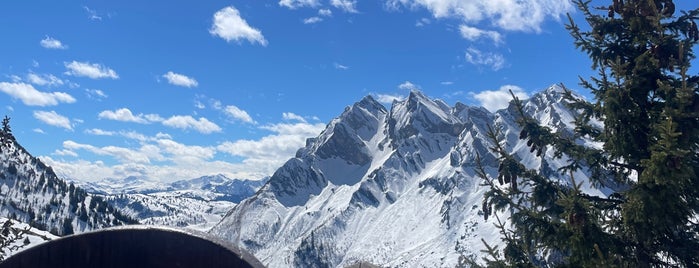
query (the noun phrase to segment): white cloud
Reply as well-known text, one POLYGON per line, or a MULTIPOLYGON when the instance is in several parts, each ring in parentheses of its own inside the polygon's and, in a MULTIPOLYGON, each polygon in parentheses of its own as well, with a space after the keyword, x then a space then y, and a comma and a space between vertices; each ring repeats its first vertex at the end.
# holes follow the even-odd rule
POLYGON ((217 146, 218 151, 245 158, 244 163, 268 170, 273 171, 294 155, 297 150, 304 146, 307 138, 316 136, 325 128, 325 124, 320 123, 316 124, 300 123, 294 124, 277 124, 262 126, 260 128, 274 132, 274 134, 263 137, 258 140, 241 140, 230 142, 225 142, 217 146))
POLYGON ((466 61, 472 64, 477 65, 489 66, 492 70, 496 71, 502 69, 505 65, 505 61, 504 57, 500 54, 489 52, 484 52, 472 47, 467 49, 465 56, 466 61))
POLYGON ((451 81, 443 81, 439 83, 442 85, 446 85, 444 86, 452 85, 455 83, 451 81))
POLYGON ((239 11, 234 6, 228 6, 216 12, 213 17, 213 25, 209 31, 212 35, 220 37, 228 42, 235 41, 239 42, 243 39, 245 39, 251 43, 258 43, 263 46, 267 46, 267 41, 259 30, 250 26, 240 15, 239 11))
POLYGON ((249 114, 245 111, 233 105, 228 105, 230 106, 226 106, 223 110, 225 114, 232 118, 232 119, 241 121, 247 123, 252 123, 252 124, 256 123, 249 114))
POLYGON ((88 13, 88 17, 90 20, 97 21, 101 21, 102 19, 102 17, 98 15, 98 14, 95 10, 88 8, 90 7, 84 6, 83 5, 84 10, 88 13))
POLYGON ((295 120, 301 122, 307 122, 302 116, 289 112, 284 112, 283 115, 283 119, 288 120, 295 120))
POLYGON ((85 89, 86 94, 88 97, 89 98, 93 99, 100 100, 104 99, 108 97, 102 90, 96 89, 85 89))
POLYGON ((117 79, 119 78, 118 74, 113 70, 103 65, 99 64, 93 64, 89 62, 81 62, 73 61, 69 63, 67 62, 63 63, 68 70, 64 74, 80 77, 86 77, 94 79, 106 78, 117 79))
POLYGON ((280 0, 279 3, 280 6, 284 6, 291 9, 295 9, 301 7, 315 7, 320 5, 319 1, 317 0, 280 0))
POLYGON ((64 156, 69 156, 76 157, 79 155, 73 151, 64 149, 58 149, 60 150, 56 150, 53 154, 55 155, 64 156))
POLYGON ((111 156, 123 163, 131 163, 146 164, 151 163, 151 157, 157 157, 157 154, 150 153, 143 149, 148 149, 150 148, 142 145, 141 150, 133 150, 128 148, 113 146, 98 147, 91 145, 78 143, 71 140, 63 141, 63 148, 70 151, 82 150, 86 150, 95 154, 111 156))
POLYGON ((572 6, 570 0, 500 0, 496 1, 486 0, 460 1, 462 0, 388 0, 386 4, 389 8, 399 8, 401 5, 409 8, 421 7, 430 11, 435 18, 456 18, 468 23, 473 24, 485 21, 502 29, 511 31, 540 32, 541 26, 546 18, 552 18, 557 20, 571 10, 572 6))
POLYGON ((208 134, 216 132, 221 132, 222 130, 219 126, 205 118, 201 117, 198 119, 196 119, 191 116, 177 116, 173 116, 163 121, 162 120, 162 124, 169 127, 177 128, 186 130, 189 129, 193 129, 203 134, 208 134))
POLYGON ((37 120, 41 121, 46 124, 57 127, 64 128, 68 130, 73 130, 70 120, 66 117, 59 114, 54 111, 34 111, 33 115, 37 120))
POLYGON ((461 25, 459 28, 462 37, 468 40, 473 41, 477 40, 483 37, 489 38, 493 41, 495 45, 500 45, 498 44, 502 43, 502 38, 499 32, 494 31, 484 30, 473 27, 466 25, 461 25))
POLYGON ((347 70, 351 67, 337 63, 334 63, 334 67, 339 70, 347 70))
POLYGON ((318 15, 326 17, 328 17, 332 16, 332 11, 329 9, 319 9, 318 11, 318 15))
POLYGON ((33 132, 41 134, 46 134, 43 130, 39 128, 36 128, 32 130, 33 132))
POLYGON ((206 107, 206 105, 199 100, 194 100, 194 107, 198 109, 205 109, 206 107))
POLYGON ((99 119, 105 119, 126 122, 132 122, 136 123, 145 124, 152 122, 162 121, 162 118, 160 116, 153 114, 144 115, 142 114, 135 115, 127 108, 121 108, 113 111, 109 110, 105 110, 99 113, 98 116, 99 119))
POLYGON ((374 94, 378 102, 386 104, 391 104, 395 101, 400 101, 404 99, 405 99, 405 97, 401 95, 380 94, 379 94, 374 94))
POLYGON ((404 82, 398 86, 399 89, 408 90, 419 90, 420 88, 420 87, 416 85, 409 81, 406 81, 404 82))
POLYGON ((52 106, 57 105, 60 103, 73 103, 77 101, 69 94, 62 92, 51 92, 49 93, 36 90, 32 85, 23 83, 14 83, 0 82, 0 91, 1 91, 9 95, 13 98, 21 100, 25 105, 32 106, 52 106))
POLYGON ((198 83, 195 79, 182 74, 175 73, 169 70, 166 74, 162 75, 168 82, 169 83, 173 85, 191 88, 192 87, 197 87, 198 83))
POLYGON ((331 5, 346 12, 351 13, 358 13, 357 9, 356 8, 357 1, 355 0, 331 0, 331 5))
POLYGON ((156 141, 157 146, 172 157, 175 162, 189 162, 192 160, 208 160, 213 158, 216 152, 216 149, 212 147, 198 146, 185 145, 174 141, 169 139, 160 139, 156 141))
POLYGON ((27 79, 30 83, 41 86, 60 86, 64 84, 64 81, 55 76, 51 74, 40 74, 30 73, 27 75, 27 79))
POLYGON ((310 17, 303 20, 304 25, 305 24, 314 24, 323 21, 323 19, 319 17, 310 17))
POLYGON ((473 94, 473 97, 480 102, 480 105, 492 112, 502 109, 507 107, 512 98, 509 91, 511 90, 518 98, 523 99, 529 98, 527 94, 522 88, 514 85, 505 85, 496 90, 488 90, 482 91, 478 93, 473 94))
POLYGON ((156 114, 147 114, 143 116, 145 119, 151 122, 160 122, 164 120, 160 115, 156 114))
MULTIPOLYGON (((139 146, 129 148, 112 146, 100 147, 68 140, 64 142, 62 149, 54 151, 54 156, 77 156, 77 151, 85 151, 101 156, 109 157, 117 160, 118 164, 105 164, 106 161, 99 159, 88 161, 82 159, 66 160, 45 156, 39 157, 63 176, 89 181, 104 178, 120 178, 132 175, 165 181, 196 178, 201 176, 222 173, 230 177, 256 179, 271 175, 277 169, 303 146, 307 138, 317 136, 325 127, 323 123, 311 124, 300 122, 266 125, 259 128, 274 133, 255 140, 247 140, 227 141, 214 146, 183 144, 176 141, 166 134, 159 133, 152 138, 135 132, 111 132, 112 134, 138 140, 139 146), (231 163, 216 159, 217 152, 244 158, 231 163)), ((96 133, 100 131, 94 129, 90 132, 96 133)))
POLYGON ((431 23, 431 22, 432 21, 427 18, 422 18, 416 22, 415 26, 418 27, 422 27, 431 23))
POLYGON ((111 136, 115 135, 115 133, 111 131, 108 131, 96 128, 92 128, 94 129, 89 129, 85 130, 85 133, 92 135, 103 136, 111 136))
POLYGON ((59 40, 46 36, 45 38, 40 41, 40 45, 45 48, 50 49, 66 49, 69 47, 68 46, 64 44, 59 40))

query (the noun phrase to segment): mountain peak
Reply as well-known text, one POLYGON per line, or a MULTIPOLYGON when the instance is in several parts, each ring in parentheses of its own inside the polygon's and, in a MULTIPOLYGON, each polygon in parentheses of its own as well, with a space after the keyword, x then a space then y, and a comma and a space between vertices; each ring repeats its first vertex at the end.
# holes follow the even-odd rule
POLYGON ((377 114, 377 112, 381 112, 385 113, 387 112, 385 107, 380 103, 374 99, 371 95, 366 95, 366 96, 362 98, 359 102, 355 103, 354 106, 359 108, 363 108, 369 111, 373 114, 377 114))

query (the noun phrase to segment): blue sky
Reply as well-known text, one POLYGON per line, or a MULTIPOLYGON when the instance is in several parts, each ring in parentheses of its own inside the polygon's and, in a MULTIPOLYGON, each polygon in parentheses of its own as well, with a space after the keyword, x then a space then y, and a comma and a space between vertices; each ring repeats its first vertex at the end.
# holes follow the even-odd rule
POLYGON ((139 1, 26 1, 0 2, 0 98, 1 111, 12 118, 13 131, 22 145, 66 177, 87 180, 133 175, 166 181, 219 173, 240 178, 259 178, 270 174, 304 144, 305 138, 317 135, 327 122, 364 96, 372 95, 390 107, 390 100, 404 98, 411 89, 419 89, 434 98, 497 109, 507 102, 503 89, 511 88, 524 97, 560 81, 577 90, 578 75, 591 76, 590 63, 582 52, 577 51, 563 25, 568 11, 581 23, 582 19, 568 0, 488 1, 424 0, 139 1))

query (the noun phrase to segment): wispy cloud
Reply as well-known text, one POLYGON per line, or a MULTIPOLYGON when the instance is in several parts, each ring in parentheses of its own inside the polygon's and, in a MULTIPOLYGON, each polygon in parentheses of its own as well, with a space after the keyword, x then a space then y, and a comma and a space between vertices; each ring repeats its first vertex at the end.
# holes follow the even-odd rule
POLYGON ((347 70, 351 67, 337 63, 332 64, 334 65, 335 69, 342 70, 347 70))
POLYGON ((41 86, 59 86, 64 85, 65 82, 59 78, 51 74, 42 74, 30 73, 28 74, 27 75, 27 79, 30 83, 41 86))
POLYGON ((421 88, 417 85, 416 85, 409 81, 406 81, 397 86, 399 89, 406 90, 418 90, 421 88))
POLYGON ((133 150, 128 148, 113 146, 98 147, 91 145, 78 143, 71 140, 63 141, 63 146, 65 149, 73 152, 79 150, 86 150, 95 154, 111 156, 123 163, 133 163, 146 164, 151 163, 151 158, 163 158, 156 153, 151 152, 148 147, 144 148, 142 146, 141 150, 133 150))
POLYGON ((216 132, 221 132, 222 130, 218 125, 212 122, 205 118, 201 117, 197 119, 191 116, 186 116, 176 115, 162 121, 162 124, 166 126, 185 130, 192 129, 200 133, 204 134, 208 134, 216 132))
POLYGON ((283 115, 283 119, 286 120, 295 120, 301 122, 307 122, 303 117, 294 113, 288 112, 284 112, 283 115))
POLYGON ((68 49, 68 46, 62 43, 61 41, 48 36, 45 37, 45 38, 40 41, 40 45, 45 48, 50 49, 68 49))
POLYGON ((85 92, 88 98, 96 100, 102 100, 107 98, 108 96, 102 90, 96 89, 85 89, 85 92))
POLYGON ((9 95, 13 98, 21 100, 25 105, 32 106, 52 106, 57 105, 60 103, 73 103, 77 100, 70 95, 70 94, 62 92, 42 92, 34 88, 31 84, 19 83, 14 83, 0 82, 0 91, 1 91, 9 95))
POLYGON ((405 97, 401 95, 380 94, 379 94, 378 93, 373 95, 375 96, 378 102, 391 105, 394 101, 400 101, 404 99, 405 99, 405 97))
POLYGON ((88 13, 88 17, 90 20, 97 21, 101 21, 102 19, 102 17, 98 15, 97 11, 89 8, 90 7, 84 6, 83 5, 83 9, 88 13))
POLYGON ((89 129, 85 130, 86 135, 87 134, 99 136, 111 136, 115 135, 115 132, 109 131, 104 130, 96 128, 92 128, 94 129, 89 129))
POLYGON ((385 2, 389 8, 396 9, 402 6, 409 8, 421 7, 430 11, 435 18, 456 18, 472 25, 481 22, 487 21, 487 24, 491 24, 501 29, 511 31, 540 32, 541 26, 544 22, 546 18, 552 18, 557 20, 572 9, 572 3, 568 0, 532 0, 528 1, 514 0, 486 1, 466 1, 444 0, 389 0, 385 2))
POLYGON ((487 38, 493 41, 496 46, 502 43, 502 38, 499 32, 494 31, 484 30, 466 25, 461 25, 459 28, 462 37, 468 40, 473 41, 477 40, 481 38, 487 38))
POLYGON ((472 64, 479 66, 486 66, 491 68, 492 70, 497 71, 501 69, 505 66, 505 58, 500 54, 495 53, 491 52, 484 52, 475 48, 471 47, 465 52, 465 57, 466 61, 472 64))
POLYGON ((197 87, 198 83, 195 79, 182 74, 171 72, 173 71, 168 71, 166 74, 162 75, 170 84, 178 86, 191 88, 192 87, 197 87))
POLYGON ((67 70, 64 74, 80 77, 86 77, 94 79, 106 78, 117 79, 119 78, 118 74, 113 70, 101 64, 86 62, 81 62, 74 61, 70 62, 65 62, 64 64, 67 70))
POLYGON ((355 0, 331 0, 331 5, 346 12, 351 13, 358 13, 357 8, 356 10, 357 1, 355 0))
POLYGON ((228 6, 216 12, 213 17, 213 24, 209 31, 212 35, 220 37, 228 42, 235 41, 239 42, 244 39, 251 43, 258 43, 265 47, 268 43, 261 31, 250 26, 240 15, 239 11, 234 6, 228 6))
POLYGON ((524 99, 528 98, 528 94, 520 87, 513 85, 505 85, 496 90, 487 90, 483 91, 473 94, 473 96, 476 100, 480 102, 480 105, 492 112, 508 107, 509 102, 513 99, 509 91, 511 90, 518 98, 524 99))
POLYGON ((126 108, 121 108, 113 111, 111 110, 105 110, 99 113, 98 116, 99 119, 105 119, 124 122, 132 122, 142 124, 148 124, 148 123, 161 121, 163 120, 159 115, 155 114, 149 114, 145 115, 143 114, 134 115, 130 109, 126 108))
POLYGON ((256 123, 249 114, 245 111, 233 105, 229 105, 224 108, 223 107, 223 112, 231 118, 235 120, 237 120, 241 121, 245 123, 252 123, 252 124, 256 123))
POLYGON ((281 6, 288 7, 286 8, 294 9, 302 7, 315 7, 320 5, 319 0, 280 0, 278 4, 281 6))
POLYGON ((417 27, 422 27, 431 23, 431 20, 427 18, 422 18, 418 20, 415 25, 417 27))
POLYGON ((57 113, 54 111, 34 111, 33 116, 38 120, 44 123, 49 125, 66 129, 72 131, 73 129, 70 119, 57 113))
POLYGON ((314 17, 310 17, 303 20, 303 23, 306 24, 314 24, 323 21, 323 19, 319 17, 315 16, 314 17))
POLYGON ((332 16, 332 11, 329 9, 320 9, 319 8, 318 13, 319 16, 328 17, 332 16))

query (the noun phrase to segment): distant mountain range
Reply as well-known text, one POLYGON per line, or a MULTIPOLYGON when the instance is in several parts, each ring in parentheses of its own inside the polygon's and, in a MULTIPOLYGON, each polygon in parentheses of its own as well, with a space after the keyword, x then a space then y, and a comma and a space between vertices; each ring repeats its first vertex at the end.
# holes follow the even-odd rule
MULTIPOLYGON (((501 244, 499 231, 494 227, 494 218, 484 220, 481 211, 482 195, 487 189, 481 185, 482 181, 475 173, 476 159, 480 158, 490 176, 497 177, 498 160, 489 149, 494 143, 486 137, 489 125, 501 129, 503 145, 529 168, 537 169, 553 179, 558 179, 557 169, 566 164, 565 159, 554 159, 552 150, 544 150, 540 157, 530 151, 525 141, 518 139, 520 128, 516 122, 518 114, 513 106, 494 112, 460 103, 452 107, 440 100, 431 99, 418 91, 412 91, 407 99, 394 102, 389 110, 369 96, 346 108, 340 116, 332 120, 318 137, 307 140, 306 146, 298 150, 295 157, 286 162, 255 195, 239 203, 209 232, 249 251, 268 267, 344 267, 362 262, 391 267, 454 267, 462 256, 480 261, 484 247, 481 238, 493 245, 501 244)), ((525 113, 556 132, 572 134, 575 112, 565 107, 562 88, 553 86, 524 101, 525 113)), ((604 196, 601 192, 584 183, 583 190, 590 194, 604 196)), ((587 177, 581 173, 574 176, 582 181, 587 177)), ((591 146, 599 146, 586 140, 578 140, 591 146)))
POLYGON ((94 182, 76 182, 89 192, 104 195, 127 194, 150 194, 167 192, 176 193, 180 196, 208 201, 225 201, 237 203, 244 199, 253 195, 269 178, 257 180, 232 179, 222 174, 206 176, 187 180, 183 180, 167 183, 160 182, 150 179, 146 179, 133 176, 120 179, 109 178, 94 182))
POLYGON ((101 197, 127 215, 136 219, 145 224, 184 227, 205 231, 211 228, 215 223, 219 222, 225 213, 242 200, 251 196, 266 182, 268 178, 260 180, 248 180, 232 179, 220 174, 186 180, 182 180, 169 183, 161 183, 153 180, 135 177, 128 177, 120 179, 106 179, 95 182, 76 182, 88 192, 101 197))

